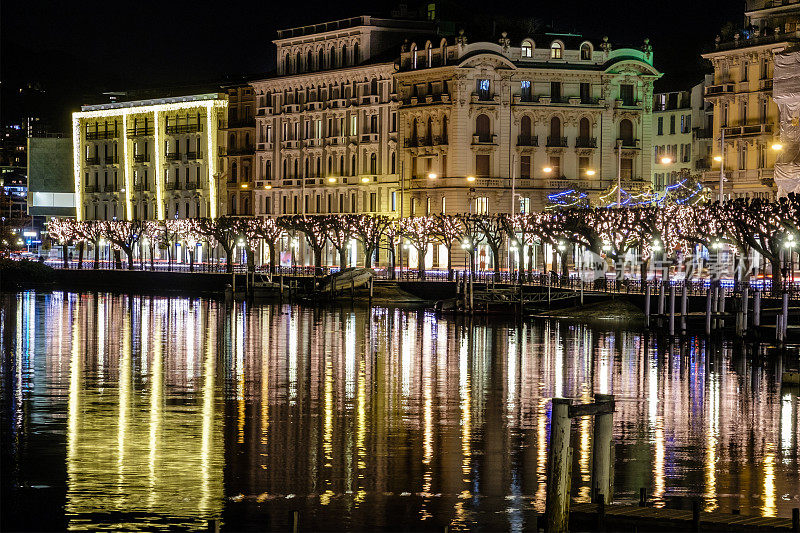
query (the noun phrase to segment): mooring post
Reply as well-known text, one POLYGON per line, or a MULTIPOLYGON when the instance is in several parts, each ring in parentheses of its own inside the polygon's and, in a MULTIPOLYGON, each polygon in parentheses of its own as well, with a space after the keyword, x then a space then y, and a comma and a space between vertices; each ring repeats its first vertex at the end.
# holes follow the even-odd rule
POLYGON ((800 508, 792 508, 792 532, 796 533, 800 533, 800 508))
POLYGON ((373 289, 374 281, 374 277, 371 277, 369 283, 369 294, 370 304, 371 304, 373 296, 373 289))
POLYGON ((212 519, 208 521, 207 528, 208 533, 220 533, 220 523, 218 519, 212 519))
POLYGON ((669 320, 669 332, 670 336, 674 336, 675 334, 675 287, 670 285, 670 289, 669 320))
POLYGON ((651 290, 650 284, 645 280, 644 282, 646 286, 645 295, 645 300, 644 304, 645 308, 645 323, 649 328, 650 322, 651 290))
POLYGON ((749 287, 745 286, 742 290, 742 302, 741 306, 742 318, 742 329, 743 333, 747 331, 748 325, 748 318, 749 296, 749 287))
POLYGON ((783 318, 782 314, 780 313, 776 315, 776 341, 778 342, 782 342, 783 340, 782 334, 783 330, 782 318, 783 318))
POLYGON ((643 487, 640 488, 639 497, 639 507, 646 507, 647 505, 647 489, 643 487))
POLYGON ((570 478, 571 456, 569 443, 570 439, 570 427, 569 408, 572 402, 570 399, 560 398, 552 398, 552 407, 550 437, 549 466, 547 473, 546 503, 545 512, 545 528, 548 533, 566 533, 568 529, 570 494, 570 478))
POLYGON ((683 334, 685 334, 687 329, 687 323, 688 301, 688 291, 686 282, 685 280, 682 288, 681 305, 681 329, 683 334))
POLYGON ((754 295, 753 314, 753 327, 760 327, 761 317, 761 290, 756 290, 754 295))
POLYGON ((707 292, 706 306, 705 327, 705 331, 706 335, 711 335, 711 322, 712 298, 712 293, 713 289, 710 285, 707 292))
POLYGON ((665 299, 666 295, 665 292, 666 288, 663 280, 661 280, 660 283, 658 302, 659 325, 662 326, 664 325, 663 319, 665 312, 665 299))
MULTIPOLYGON (((612 459, 613 437, 613 410, 606 413, 594 415, 593 455, 592 472, 592 485, 606 502, 611 502, 613 498, 613 468, 612 459)), ((595 403, 609 402, 613 404, 614 396, 609 394, 594 394, 595 403)))
POLYGON ((692 499, 692 531, 697 532, 700 528, 700 508, 698 499, 692 499))
POLYGON ((783 296, 782 305, 782 339, 785 340, 787 336, 788 320, 788 298, 789 296, 787 292, 784 292, 783 296))
POLYGON ((603 494, 598 494, 597 499, 597 511, 596 530, 601 532, 605 530, 605 506, 606 502, 603 494))
POLYGON ((299 511, 295 510, 289 512, 289 516, 290 528, 291 533, 299 533, 299 511))

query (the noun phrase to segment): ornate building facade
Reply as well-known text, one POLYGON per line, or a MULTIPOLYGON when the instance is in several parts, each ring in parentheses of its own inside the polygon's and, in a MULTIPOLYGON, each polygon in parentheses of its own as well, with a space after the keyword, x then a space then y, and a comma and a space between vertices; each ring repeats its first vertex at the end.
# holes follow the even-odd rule
POLYGON ((399 72, 395 75, 400 102, 398 142, 402 147, 402 186, 409 198, 404 214, 517 212, 544 209, 550 195, 574 189, 595 196, 616 186, 618 170, 624 190, 636 190, 651 186, 653 82, 661 76, 653 66, 653 52, 647 41, 642 49, 613 49, 607 40, 596 44, 577 35, 541 34, 513 42, 504 34, 499 43, 481 42, 469 43, 463 32, 454 40, 432 39, 406 43, 401 54, 399 72))
POLYGON ((255 147, 255 101, 253 89, 249 84, 225 88, 228 97, 227 118, 224 124, 224 136, 220 153, 223 161, 222 172, 225 194, 221 199, 220 212, 229 215, 254 215, 253 189, 255 176, 253 163, 255 147))
POLYGON ((82 106, 82 111, 73 113, 73 156, 76 215, 78 219, 118 219, 122 220, 209 217, 213 218, 218 215, 220 164, 218 155, 220 122, 224 122, 227 100, 224 94, 210 93, 197 95, 82 106))
POLYGON ((365 212, 370 213, 396 214, 398 206, 397 123, 398 100, 393 77, 397 53, 404 38, 430 30, 427 23, 360 16, 348 19, 280 31, 276 40, 278 70, 276 76, 252 82, 256 105, 255 183, 253 188, 256 214, 267 215, 365 212))
POLYGON ((711 170, 704 175, 706 186, 719 196, 720 164, 724 165, 726 181, 723 185, 723 197, 756 197, 773 198, 776 192, 773 170, 778 153, 771 149, 779 132, 778 109, 772 98, 774 55, 800 40, 800 2, 774 2, 770 0, 747 0, 744 29, 735 33, 726 43, 718 36, 715 49, 702 56, 712 62, 714 69, 714 82, 705 89, 706 99, 714 105, 714 144, 715 156, 723 159, 722 163, 715 161, 711 170))

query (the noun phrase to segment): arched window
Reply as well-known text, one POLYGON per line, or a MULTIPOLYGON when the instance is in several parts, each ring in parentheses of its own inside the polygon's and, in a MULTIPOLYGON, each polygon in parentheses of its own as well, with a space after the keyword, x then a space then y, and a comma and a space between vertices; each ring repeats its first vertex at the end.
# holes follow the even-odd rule
POLYGON ((633 127, 632 122, 628 119, 623 119, 620 123, 619 129, 620 137, 622 141, 623 146, 634 146, 633 127))
POLYGON ((245 135, 245 147, 249 147, 251 139, 250 138, 250 134, 248 131, 245 135))
POLYGON ((431 44, 429 41, 426 46, 426 66, 428 67, 432 67, 432 49, 431 44))
POLYGON ((412 122, 411 139, 413 144, 416 145, 416 144, 418 137, 418 119, 415 117, 412 122))
POLYGON ((581 142, 588 143, 590 136, 590 122, 588 118, 585 117, 580 119, 579 124, 579 139, 581 142))
POLYGON ((562 146, 561 123, 560 119, 557 117, 552 117, 550 124, 550 137, 548 140, 548 146, 562 146))
POLYGON ((429 116, 427 120, 426 135, 427 144, 432 146, 433 136, 433 122, 432 117, 429 116))
POLYGON ((522 117, 520 125, 520 135, 519 144, 522 146, 531 146, 532 128, 531 118, 526 115, 522 117))
POLYGON ((479 142, 491 142, 490 125, 490 121, 489 117, 485 114, 480 114, 476 119, 476 133, 475 133, 478 137, 479 142))
POLYGON ((359 44, 357 41, 353 46, 353 65, 356 65, 360 64, 360 57, 359 44))
POLYGON ((356 156, 357 155, 353 154, 351 160, 351 175, 354 176, 356 175, 356 156))
POLYGON ((301 53, 299 50, 296 54, 296 70, 297 72, 301 72, 303 71, 302 58, 301 53))
POLYGON ((371 81, 370 90, 372 95, 378 95, 378 79, 373 77, 371 81))
POLYGON ((554 41, 551 45, 551 59, 562 59, 563 45, 558 41, 554 41))
POLYGON ((290 62, 289 55, 287 52, 284 57, 284 73, 289 75, 290 71, 290 62))
POLYGON ((370 157, 370 173, 373 174, 377 174, 377 158, 375 153, 372 153, 370 157))
POLYGON ((527 39, 523 41, 521 48, 521 58, 528 58, 532 57, 533 47, 533 42, 527 39))
POLYGON ((237 177, 237 173, 238 171, 236 162, 233 162, 231 166, 231 179, 232 181, 236 181, 237 177))
POLYGON ((330 156, 328 157, 327 166, 327 170, 329 174, 333 174, 333 163, 332 156, 330 156))
POLYGON ((329 68, 333 68, 336 66, 335 57, 335 51, 334 47, 331 47, 329 51, 329 68))
POLYGON ((317 68, 321 70, 325 68, 324 61, 324 51, 323 49, 319 49, 318 54, 318 61, 317 68))
POLYGON ((581 60, 591 60, 592 56, 592 48, 590 44, 588 43, 583 43, 581 46, 580 50, 580 54, 581 60))
POLYGON ((412 44, 411 49, 411 66, 412 70, 417 68, 417 48, 416 44, 412 44))
POLYGON ((344 174, 345 170, 345 160, 343 155, 340 156, 339 167, 339 174, 342 175, 344 174))
POLYGON ((307 70, 312 70, 313 68, 313 55, 311 50, 308 50, 307 53, 306 66, 307 70))
POLYGON ((245 214, 250 214, 250 209, 249 198, 245 196, 243 199, 243 204, 242 213, 245 214))
POLYGON ((234 215, 237 214, 236 209, 236 205, 237 205, 236 201, 236 197, 235 193, 231 195, 230 202, 230 214, 234 215))
POLYGON ((448 123, 447 118, 445 115, 442 119, 441 139, 443 144, 447 144, 448 142, 448 123))
POLYGON ((347 65, 347 45, 343 43, 342 48, 342 65, 343 67, 347 65))
POLYGON ((236 139, 235 134, 231 133, 229 137, 229 148, 230 150, 234 150, 236 146, 236 139))

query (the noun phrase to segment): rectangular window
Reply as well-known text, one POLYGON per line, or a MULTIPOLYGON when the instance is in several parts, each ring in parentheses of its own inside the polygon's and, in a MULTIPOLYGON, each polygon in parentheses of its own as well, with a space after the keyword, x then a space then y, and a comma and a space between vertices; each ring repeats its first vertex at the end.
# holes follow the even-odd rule
POLYGON ((578 158, 579 179, 581 178, 588 177, 587 172, 590 168, 590 158, 588 157, 582 156, 578 158))
POLYGON ((663 135, 663 117, 658 117, 657 122, 657 135, 663 135))
POLYGON ((625 106, 635 106, 634 89, 634 85, 630 84, 620 84, 620 98, 625 106))
POLYGON ((580 85, 580 96, 582 104, 587 104, 591 103, 591 87, 590 83, 581 82, 580 85))
POLYGON ((490 79, 478 79, 477 82, 477 93, 480 100, 491 100, 490 89, 490 79))
POLYGON ((377 193, 373 192, 370 193, 369 202, 369 208, 370 212, 376 212, 377 210, 377 193))
POLYGON ((676 119, 675 115, 671 115, 670 118, 670 135, 674 135, 676 131, 676 119))
POLYGON ((443 196, 441 200, 441 213, 444 214, 446 213, 446 197, 443 196))
POLYGON ((560 178, 562 175, 560 168, 560 156, 549 156, 549 165, 551 169, 550 176, 556 178, 560 178))
POLYGON ((521 83, 521 101, 526 102, 531 102, 531 84, 530 80, 522 80, 521 83))
POLYGON ((520 161, 520 178, 531 178, 531 173, 530 171, 531 167, 531 158, 527 155, 522 155, 520 161))
POLYGON ((524 214, 526 214, 530 212, 530 198, 520 197, 519 202, 519 213, 524 214))
POLYGON ((391 209, 392 213, 397 211, 396 201, 397 193, 396 191, 392 191, 390 201, 391 205, 391 209))
POLYGON ((487 154, 480 154, 476 156, 476 175, 482 177, 488 177, 490 174, 490 156, 487 154))
POLYGON ((562 97, 561 90, 561 82, 550 82, 550 90, 551 102, 556 103, 561 102, 562 97))
POLYGON ((633 179, 633 159, 629 158, 622 158, 621 163, 621 175, 622 179, 626 179, 628 180, 633 179))
POLYGON ((357 135, 358 131, 357 129, 358 123, 358 119, 357 115, 352 115, 351 118, 350 135, 352 136, 357 135))
POLYGON ((489 197, 476 197, 474 201, 474 208, 475 214, 482 215, 489 215, 489 197))

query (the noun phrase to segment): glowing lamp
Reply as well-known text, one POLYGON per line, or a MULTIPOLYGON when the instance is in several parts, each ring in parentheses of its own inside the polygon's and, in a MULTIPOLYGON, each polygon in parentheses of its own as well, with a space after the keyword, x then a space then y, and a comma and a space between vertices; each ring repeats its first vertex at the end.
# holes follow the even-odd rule
POLYGON ((662 164, 667 165, 671 164, 673 161, 671 157, 665 156, 666 157, 662 157, 660 161, 662 164))
POLYGON ((367 183, 371 180, 367 177, 362 177, 361 180, 362 183, 367 183))
POLYGON ((547 166, 549 167, 544 167, 543 170, 546 173, 551 173, 553 169, 552 168, 552 167, 547 166))
POLYGON ((773 144, 772 144, 771 148, 773 149, 771 150, 779 151, 783 149, 783 145, 781 143, 777 142, 773 144))
POLYGON ((469 182, 474 182, 476 178, 474 177, 476 176, 467 176, 466 180, 469 182))
POLYGON ((432 180, 435 180, 437 178, 437 174, 432 172, 428 174, 428 178, 432 180))
POLYGON ((589 169, 590 170, 586 170, 586 175, 589 176, 593 176, 597 173, 593 170, 589 169))
POLYGON ((722 162, 722 156, 717 155, 719 156, 714 156, 714 161, 718 162, 722 162))
POLYGON ((265 184, 265 189, 268 190, 272 188, 272 186, 268 184, 266 186, 265 184))
POLYGON ((327 181, 330 183, 336 183, 336 178, 332 177, 329 177, 327 181))

